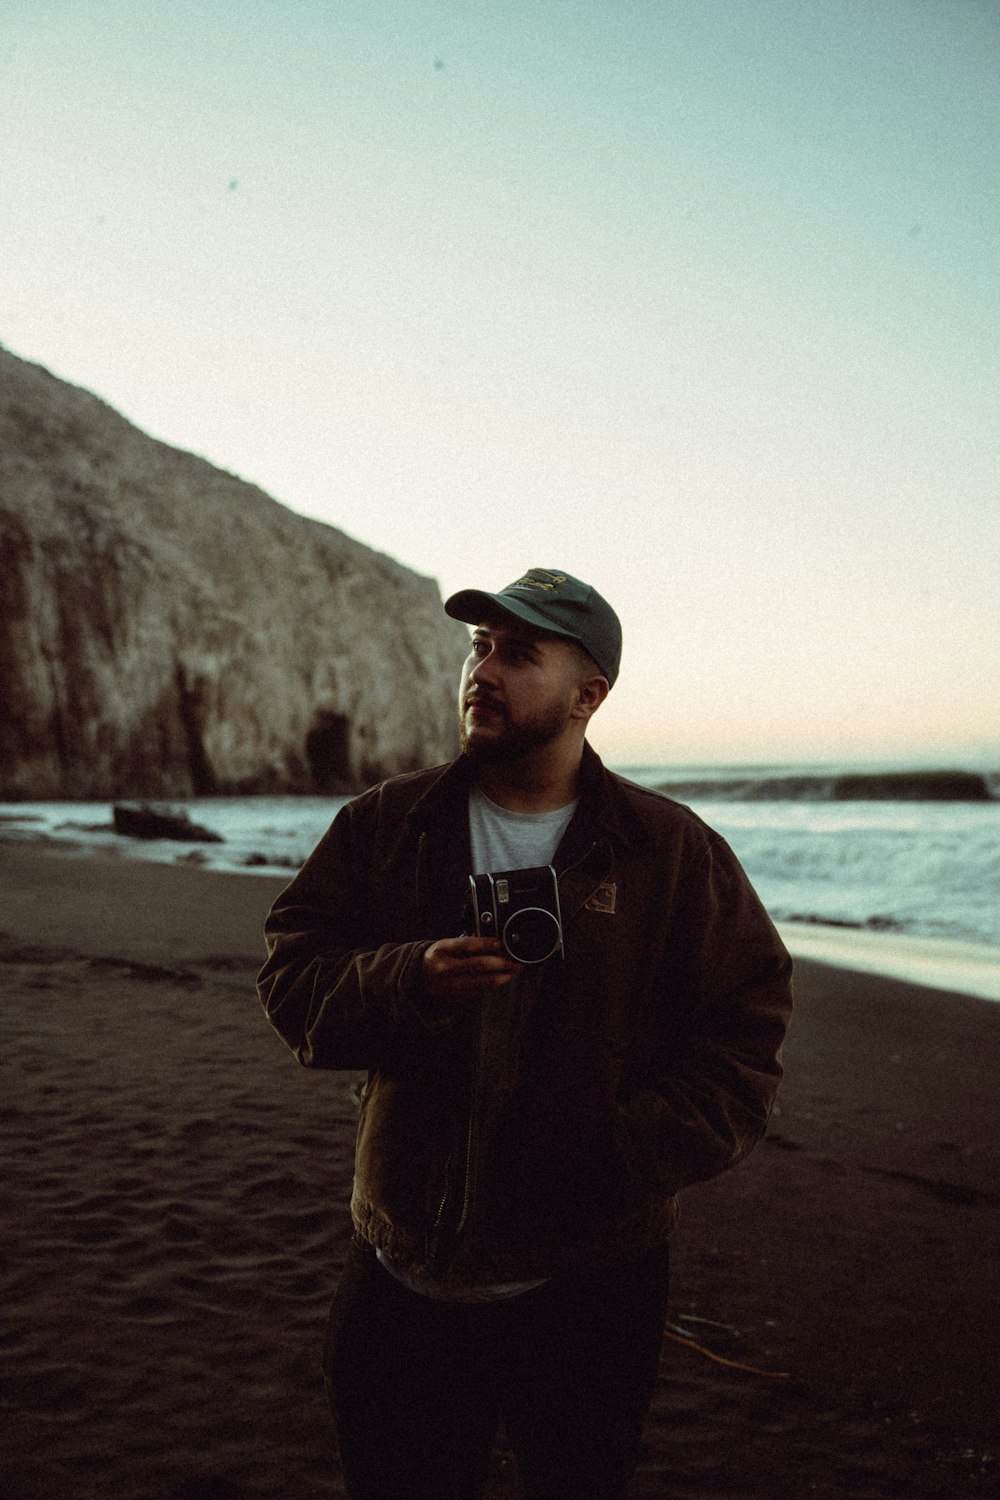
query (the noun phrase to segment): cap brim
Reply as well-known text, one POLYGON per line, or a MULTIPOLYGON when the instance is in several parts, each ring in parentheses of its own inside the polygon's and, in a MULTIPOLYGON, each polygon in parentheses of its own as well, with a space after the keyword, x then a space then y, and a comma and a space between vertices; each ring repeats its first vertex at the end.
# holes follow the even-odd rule
POLYGON ((535 611, 525 602, 501 597, 477 590, 463 590, 449 597, 444 604, 445 612, 451 617, 469 624, 480 624, 488 621, 489 617, 498 613, 525 623, 542 632, 561 636, 571 640, 577 640, 575 634, 554 624, 535 611))

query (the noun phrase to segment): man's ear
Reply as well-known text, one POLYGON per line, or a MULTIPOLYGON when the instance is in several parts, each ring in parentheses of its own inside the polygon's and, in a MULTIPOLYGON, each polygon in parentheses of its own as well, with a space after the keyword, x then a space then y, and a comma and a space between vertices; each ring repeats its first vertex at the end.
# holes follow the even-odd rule
POLYGON ((576 703, 573 710, 573 718, 589 719, 603 703, 610 690, 609 682, 603 675, 597 674, 582 679, 578 685, 576 703))

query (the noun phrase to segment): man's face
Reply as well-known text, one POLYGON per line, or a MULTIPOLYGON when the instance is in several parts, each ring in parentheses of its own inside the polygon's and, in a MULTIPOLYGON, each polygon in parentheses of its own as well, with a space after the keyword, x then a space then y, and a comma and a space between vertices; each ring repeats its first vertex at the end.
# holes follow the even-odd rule
POLYGON ((461 679, 459 698, 460 726, 463 752, 472 759, 487 763, 510 762, 550 743, 569 727, 580 677, 579 660, 570 643, 539 634, 510 622, 482 624, 475 629, 461 679))

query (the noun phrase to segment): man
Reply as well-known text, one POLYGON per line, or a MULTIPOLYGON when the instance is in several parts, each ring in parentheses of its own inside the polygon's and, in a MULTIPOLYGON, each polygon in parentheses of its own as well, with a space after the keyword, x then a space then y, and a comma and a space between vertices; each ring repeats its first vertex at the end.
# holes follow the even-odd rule
POLYGON ((657 1371, 667 1297, 667 1244, 679 1188, 735 1165, 762 1135, 780 1076, 779 1051, 790 1006, 790 960, 730 849, 689 810, 606 771, 584 736, 618 674, 622 637, 616 614, 594 589, 563 572, 534 569, 496 594, 467 589, 446 601, 446 612, 475 626, 458 693, 463 755, 451 765, 389 780, 348 804, 273 909, 265 926, 269 952, 258 986, 270 1020, 306 1067, 364 1069, 352 1208, 356 1238, 330 1313, 325 1369, 348 1492, 356 1500, 466 1500, 481 1494, 494 1435, 502 1418, 529 1500, 625 1497, 657 1371), (472 912, 470 875, 539 870, 541 923, 561 921, 561 938, 539 962, 518 963, 472 912), (558 900, 546 899, 547 865, 556 873, 558 900))

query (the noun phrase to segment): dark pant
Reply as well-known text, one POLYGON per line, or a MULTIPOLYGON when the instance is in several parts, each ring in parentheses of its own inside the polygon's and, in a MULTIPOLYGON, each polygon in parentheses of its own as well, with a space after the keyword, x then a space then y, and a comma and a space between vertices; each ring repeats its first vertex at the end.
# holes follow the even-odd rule
POLYGON ((510 1300, 471 1306, 433 1301, 403 1287, 378 1262, 370 1246, 355 1240, 331 1309, 324 1360, 327 1389, 337 1429, 346 1488, 353 1500, 475 1500, 482 1492, 493 1443, 502 1416, 527 1500, 622 1500, 638 1458, 641 1430, 656 1380, 667 1303, 668 1249, 664 1243, 638 1258, 583 1277, 562 1278, 510 1300))

